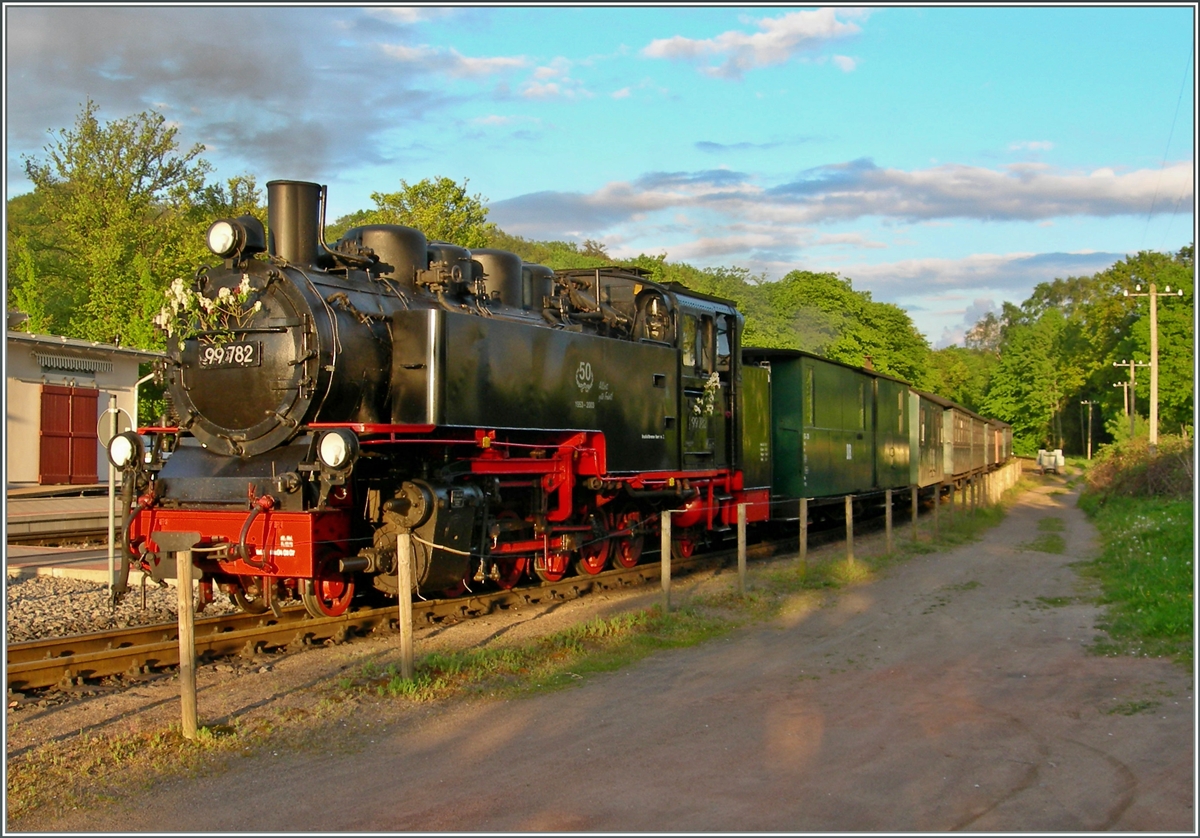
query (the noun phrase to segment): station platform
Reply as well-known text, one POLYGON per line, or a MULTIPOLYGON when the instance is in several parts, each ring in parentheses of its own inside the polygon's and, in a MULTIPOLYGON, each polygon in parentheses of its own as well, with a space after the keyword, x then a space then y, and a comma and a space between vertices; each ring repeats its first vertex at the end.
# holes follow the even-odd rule
POLYGON ((78 579, 109 585, 108 556, 107 547, 87 549, 59 548, 23 545, 5 545, 5 571, 9 580, 41 576, 78 579))
MULTIPOLYGON (((6 533, 10 538, 61 538, 68 543, 73 533, 106 532, 108 527, 108 507, 107 484, 91 484, 80 486, 7 486, 5 507, 6 533)), ((96 547, 52 547, 18 544, 5 544, 5 573, 10 578, 24 578, 32 576, 53 576, 79 579, 108 584, 108 549, 106 544, 96 547)), ((115 524, 120 528, 120 514, 118 508, 115 524)))
MULTIPOLYGON (((62 534, 65 539, 73 532, 107 531, 109 500, 107 495, 76 497, 15 497, 10 494, 7 499, 5 509, 8 536, 20 538, 37 537, 50 537, 62 534)), ((119 527, 119 498, 117 519, 119 527)))

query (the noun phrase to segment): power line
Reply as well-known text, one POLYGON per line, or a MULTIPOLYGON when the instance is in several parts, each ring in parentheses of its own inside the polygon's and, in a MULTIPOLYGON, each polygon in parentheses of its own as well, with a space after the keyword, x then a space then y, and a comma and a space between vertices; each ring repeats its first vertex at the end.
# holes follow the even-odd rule
MULTIPOLYGON (((1142 245, 1144 246, 1150 223, 1157 200, 1163 173, 1176 124, 1183 93, 1186 88, 1193 55, 1189 50, 1187 61, 1185 65, 1185 71, 1177 101, 1172 123, 1160 168, 1160 172, 1151 206, 1147 216, 1147 223, 1143 235, 1142 245)), ((1172 221, 1174 216, 1173 212, 1172 221)))

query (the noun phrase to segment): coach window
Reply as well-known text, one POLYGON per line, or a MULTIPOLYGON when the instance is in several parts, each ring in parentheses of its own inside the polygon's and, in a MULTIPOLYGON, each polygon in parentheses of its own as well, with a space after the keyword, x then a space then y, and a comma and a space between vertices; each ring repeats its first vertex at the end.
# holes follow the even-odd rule
POLYGON ((859 429, 865 429, 865 385, 860 381, 858 390, 859 400, 859 406, 858 425, 859 429))

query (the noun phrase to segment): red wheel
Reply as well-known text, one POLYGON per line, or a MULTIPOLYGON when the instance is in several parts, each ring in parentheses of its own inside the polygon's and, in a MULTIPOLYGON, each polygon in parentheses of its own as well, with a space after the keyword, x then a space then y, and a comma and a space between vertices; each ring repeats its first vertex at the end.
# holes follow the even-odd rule
POLYGON ((346 612, 354 596, 355 586, 352 577, 326 568, 314 579, 303 580, 301 598, 306 610, 315 618, 340 616, 346 612))
POLYGON ((594 514, 591 519, 593 532, 588 542, 580 548, 580 554, 574 565, 577 575, 595 575, 603 571, 607 565, 609 556, 612 551, 612 542, 608 535, 603 516, 599 514, 594 514))
MULTIPOLYGON (((643 549, 644 541, 644 535, 640 533, 633 535, 627 535, 617 538, 613 555, 613 561, 614 567, 631 568, 637 565, 643 549)), ((635 529, 641 524, 642 516, 641 511, 634 507, 630 507, 617 513, 613 517, 613 530, 617 531, 635 529)))
POLYGON ((564 551, 557 551, 535 557, 533 567, 535 575, 544 582, 557 582, 565 577, 570 563, 570 554, 564 551))
POLYGON ((499 573, 496 583, 501 589, 510 590, 518 584, 529 568, 530 559, 526 557, 512 558, 512 557, 495 560, 495 566, 499 573))
POLYGON ((695 552, 697 545, 697 541, 691 533, 683 533, 677 537, 672 539, 672 543, 671 547, 672 557, 678 559, 685 559, 691 557, 695 552))

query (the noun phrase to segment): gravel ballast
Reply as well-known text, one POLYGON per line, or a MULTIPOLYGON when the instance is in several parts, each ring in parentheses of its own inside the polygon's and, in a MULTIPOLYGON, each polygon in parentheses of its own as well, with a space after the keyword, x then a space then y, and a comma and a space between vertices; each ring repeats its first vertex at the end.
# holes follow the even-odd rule
MULTIPOLYGON (((163 588, 148 581, 145 611, 141 606, 141 593, 136 581, 131 579, 131 589, 114 609, 111 605, 107 586, 97 582, 50 576, 39 576, 20 579, 8 579, 6 593, 6 641, 12 643, 96 632, 135 626, 177 622, 177 590, 170 586, 163 588)), ((214 600, 198 616, 216 616, 237 610, 223 593, 214 590, 214 600)))

